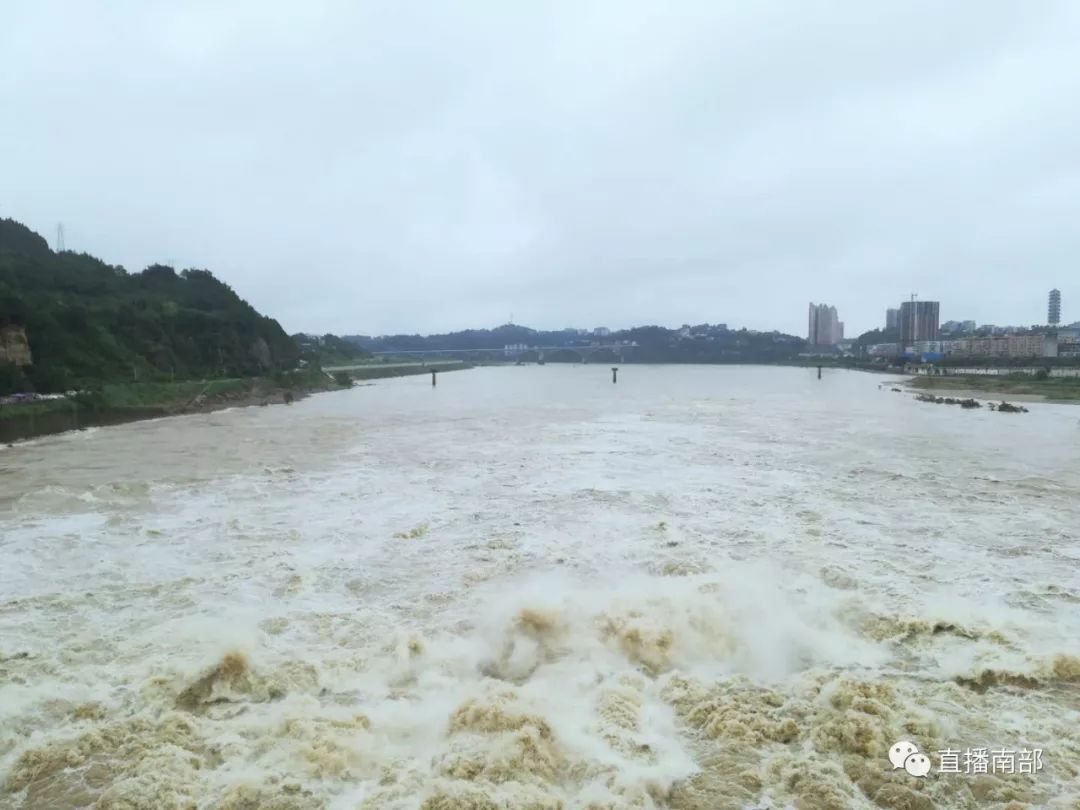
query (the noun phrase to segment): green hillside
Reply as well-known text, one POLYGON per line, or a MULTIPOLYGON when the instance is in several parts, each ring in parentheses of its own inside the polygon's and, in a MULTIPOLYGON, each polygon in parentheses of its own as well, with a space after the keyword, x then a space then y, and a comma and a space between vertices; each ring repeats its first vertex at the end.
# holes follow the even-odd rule
POLYGON ((42 237, 12 219, 0 220, 0 337, 12 341, 26 335, 33 363, 16 365, 0 344, 0 394, 28 390, 52 392, 115 381, 153 381, 252 376, 295 367, 299 358, 299 348, 274 319, 262 315, 206 270, 183 270, 156 265, 134 274, 85 254, 53 252, 42 237))

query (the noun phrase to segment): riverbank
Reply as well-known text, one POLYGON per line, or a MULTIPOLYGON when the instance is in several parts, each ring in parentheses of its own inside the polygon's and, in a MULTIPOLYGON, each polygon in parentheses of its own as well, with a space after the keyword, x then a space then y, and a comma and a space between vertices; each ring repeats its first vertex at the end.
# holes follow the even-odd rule
POLYGON ((266 405, 294 400, 311 393, 338 387, 334 380, 323 372, 295 372, 268 377, 186 381, 106 384, 66 398, 0 406, 0 442, 10 442, 94 426, 113 425, 144 419, 252 405, 266 405))
MULTIPOLYGON (((66 398, 0 406, 0 444, 73 430, 183 414, 208 412, 228 408, 290 403, 314 393, 338 389, 358 381, 431 373, 429 368, 417 366, 400 367, 373 366, 333 373, 317 370, 287 372, 270 377, 220 379, 216 380, 109 384, 66 398)), ((459 370, 470 366, 456 365, 438 371, 459 370)))
POLYGON ((997 394, 1021 401, 1040 401, 1066 403, 1080 403, 1080 377, 1039 377, 1032 375, 975 375, 949 376, 918 376, 909 381, 908 386, 914 389, 926 391, 948 391, 957 395, 976 397, 997 394))

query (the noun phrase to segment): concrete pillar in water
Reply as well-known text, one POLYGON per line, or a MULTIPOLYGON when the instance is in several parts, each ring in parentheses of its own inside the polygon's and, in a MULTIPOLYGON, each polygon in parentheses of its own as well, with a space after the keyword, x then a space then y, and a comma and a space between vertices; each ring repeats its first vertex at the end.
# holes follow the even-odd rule
POLYGON ((432 375, 432 387, 436 387, 436 370, 433 369, 431 373, 432 375))
POLYGON ((822 366, 819 365, 817 368, 817 378, 820 379, 822 378, 822 366))
POLYGON ((617 377, 618 367, 612 367, 612 380, 613 384, 618 382, 617 381, 617 377))

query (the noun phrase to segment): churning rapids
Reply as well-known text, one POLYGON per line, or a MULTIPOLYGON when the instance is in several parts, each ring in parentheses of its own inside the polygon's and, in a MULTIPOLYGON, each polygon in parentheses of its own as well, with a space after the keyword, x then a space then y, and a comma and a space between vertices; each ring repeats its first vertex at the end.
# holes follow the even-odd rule
POLYGON ((0 450, 0 808, 304 810, 604 810, 618 808, 1076 808, 1080 794, 1080 408, 1042 404, 1023 416, 929 406, 889 390, 870 374, 761 367, 625 367, 613 386, 608 368, 547 366, 480 369, 444 375, 435 390, 425 378, 406 378, 313 397, 290 407, 240 409, 66 434, 0 450), (1044 750, 1038 774, 939 774, 920 779, 891 767, 886 752, 899 739, 933 752, 976 747, 1044 750))

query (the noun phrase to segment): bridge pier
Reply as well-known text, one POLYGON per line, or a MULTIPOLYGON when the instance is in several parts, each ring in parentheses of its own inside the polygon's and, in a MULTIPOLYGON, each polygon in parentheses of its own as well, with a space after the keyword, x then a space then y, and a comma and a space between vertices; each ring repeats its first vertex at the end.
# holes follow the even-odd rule
POLYGON ((434 368, 431 373, 431 377, 432 387, 436 387, 436 376, 437 372, 434 368))
POLYGON ((613 384, 617 383, 617 379, 618 367, 612 367, 612 380, 613 384))

